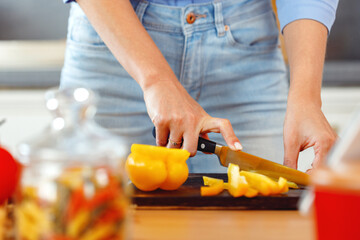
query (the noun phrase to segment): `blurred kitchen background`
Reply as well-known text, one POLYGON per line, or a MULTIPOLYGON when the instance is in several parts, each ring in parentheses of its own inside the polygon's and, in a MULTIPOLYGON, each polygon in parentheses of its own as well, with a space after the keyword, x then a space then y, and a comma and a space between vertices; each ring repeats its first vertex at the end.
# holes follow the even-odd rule
MULTIPOLYGON (((38 0, 34 1, 26 0, 0 0, 0 121, 6 119, 5 123, 0 127, 0 143, 11 151, 15 152, 15 146, 20 142, 38 133, 48 124, 51 117, 45 108, 43 97, 47 88, 57 86, 64 57, 67 22, 70 6, 62 4, 62 0, 38 0)), ((360 5, 360 0, 340 0, 337 14, 337 18, 328 41, 328 48, 324 74, 322 97, 323 101, 323 111, 335 130, 340 133, 344 128, 355 110, 359 109, 360 103, 360 5)), ((301 154, 299 169, 304 170, 309 168, 313 155, 312 150, 308 150, 301 154)))

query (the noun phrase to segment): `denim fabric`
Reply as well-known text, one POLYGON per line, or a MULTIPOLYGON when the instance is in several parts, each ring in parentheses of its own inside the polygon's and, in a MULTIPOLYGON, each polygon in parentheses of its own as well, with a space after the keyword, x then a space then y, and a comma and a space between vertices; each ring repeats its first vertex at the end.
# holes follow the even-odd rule
MULTIPOLYGON (((197 4, 193 4, 183 7, 170 6, 142 1, 132 1, 133 6, 139 18, 165 57, 180 81, 194 99, 213 117, 226 118, 230 120, 236 133, 244 147, 244 151, 281 163, 283 159, 282 127, 284 119, 288 86, 285 66, 278 44, 278 30, 270 1, 246 0, 225 0, 227 1, 197 4), (192 12, 198 16, 193 24, 187 23, 186 16, 192 12)), ((91 89, 100 96, 96 121, 101 125, 117 134, 129 144, 133 143, 156 144, 151 132, 153 125, 147 114, 141 89, 117 61, 88 21, 85 15, 75 2, 73 3, 70 15, 66 56, 61 79, 61 87, 70 87, 79 86, 91 89)), ((190 172, 225 172, 226 168, 220 166, 216 156, 199 153, 188 161, 190 172)), ((220 134, 209 134, 211 140, 225 144, 220 134)))

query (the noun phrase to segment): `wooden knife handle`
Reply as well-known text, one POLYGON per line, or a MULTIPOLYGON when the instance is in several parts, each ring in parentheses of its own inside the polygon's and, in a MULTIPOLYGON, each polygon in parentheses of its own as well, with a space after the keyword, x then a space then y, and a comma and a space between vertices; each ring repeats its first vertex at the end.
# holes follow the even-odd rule
MULTIPOLYGON (((197 150, 200 151, 210 153, 215 153, 215 150, 217 143, 207 139, 200 137, 199 136, 197 150)), ((156 131, 155 126, 152 131, 152 135, 156 138, 156 131)))

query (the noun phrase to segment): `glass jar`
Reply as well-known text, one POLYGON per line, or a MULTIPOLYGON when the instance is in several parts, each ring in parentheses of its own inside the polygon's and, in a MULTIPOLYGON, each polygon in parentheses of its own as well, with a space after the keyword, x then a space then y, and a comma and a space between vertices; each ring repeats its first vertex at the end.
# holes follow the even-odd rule
POLYGON ((359 159, 357 161, 353 161, 350 163, 345 163, 338 164, 337 169, 325 168, 325 167, 318 169, 312 174, 311 179, 312 187, 314 191, 314 215, 317 238, 318 240, 337 239, 360 239, 360 230, 358 227, 358 220, 360 213, 360 164, 359 159))
POLYGON ((317 236, 317 240, 332 239, 360 239, 360 230, 358 227, 360 211, 360 118, 360 111, 356 111, 353 115, 348 125, 342 133, 330 153, 327 157, 326 162, 321 168, 315 170, 311 176, 311 184, 314 194, 314 213, 317 236))
POLYGON ((18 156, 20 161, 25 167, 22 174, 21 183, 16 195, 16 207, 15 211, 16 221, 17 239, 27 240, 50 239, 58 240, 83 239, 124 239, 124 235, 127 216, 128 201, 124 189, 123 180, 124 176, 123 165, 126 155, 126 150, 123 144, 113 135, 96 124, 93 119, 95 111, 95 97, 93 92, 83 88, 73 88, 68 89, 48 91, 45 96, 46 100, 46 107, 52 112, 54 117, 49 127, 38 137, 18 146, 18 156))

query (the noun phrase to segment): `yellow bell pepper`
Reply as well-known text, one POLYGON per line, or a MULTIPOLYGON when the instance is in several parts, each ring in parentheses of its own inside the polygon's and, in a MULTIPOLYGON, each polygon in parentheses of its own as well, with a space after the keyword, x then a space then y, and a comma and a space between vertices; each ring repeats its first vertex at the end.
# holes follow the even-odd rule
POLYGON ((126 163, 126 167, 127 173, 130 179, 135 186, 140 189, 144 191, 151 191, 155 190, 166 180, 167 176, 167 171, 166 166, 164 161, 160 159, 152 158, 149 156, 136 153, 131 153, 128 157, 126 163))
POLYGON ((126 163, 126 170, 130 179, 137 188, 144 191, 152 191, 160 188, 164 190, 174 190, 180 187, 186 180, 188 176, 188 169, 186 161, 190 155, 188 151, 180 149, 169 149, 169 148, 137 144, 133 144, 131 148, 131 153, 128 157, 126 163))

